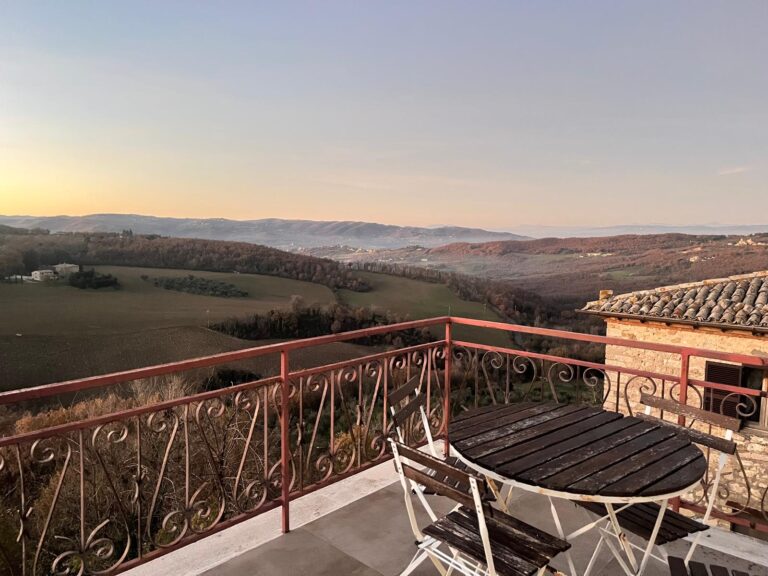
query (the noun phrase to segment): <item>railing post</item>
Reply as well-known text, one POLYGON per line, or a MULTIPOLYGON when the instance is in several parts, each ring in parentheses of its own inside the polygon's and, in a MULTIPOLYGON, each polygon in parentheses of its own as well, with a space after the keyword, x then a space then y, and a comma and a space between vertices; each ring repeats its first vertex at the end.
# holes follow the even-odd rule
POLYGON ((285 534, 290 531, 289 506, 290 474, 290 449, 289 426, 289 363, 288 352, 283 349, 280 354, 281 384, 281 418, 280 422, 281 452, 282 502, 282 530, 285 534))
POLYGON ((450 423, 451 405, 451 390, 452 346, 452 326, 450 318, 446 321, 445 328, 445 360, 444 383, 444 404, 443 408, 444 416, 444 452, 446 456, 450 456, 450 446, 448 432, 448 427, 450 423))
MULTIPOLYGON (((680 379, 679 402, 682 406, 687 404, 687 397, 689 373, 689 353, 686 351, 681 351, 681 368, 680 379)), ((679 414, 678 419, 678 425, 685 426, 685 416, 679 414)))
MULTIPOLYGON (((687 351, 683 350, 681 353, 681 368, 680 377, 679 404, 683 405, 687 405, 687 393, 689 374, 689 363, 690 357, 687 351)), ((680 497, 676 497, 670 501, 670 506, 674 511, 678 512, 680 508, 680 497)), ((685 426, 685 416, 679 414, 678 419, 678 425, 685 426)), ((672 395, 670 391, 670 400, 672 395)))

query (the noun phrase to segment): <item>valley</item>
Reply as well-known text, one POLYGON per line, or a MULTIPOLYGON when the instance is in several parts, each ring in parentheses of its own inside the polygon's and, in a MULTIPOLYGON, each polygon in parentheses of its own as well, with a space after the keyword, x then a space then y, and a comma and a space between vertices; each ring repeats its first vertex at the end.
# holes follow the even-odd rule
POLYGON ((697 236, 678 234, 628 235, 610 237, 521 240, 512 242, 456 243, 434 248, 414 247, 341 255, 336 251, 312 250, 311 255, 319 257, 330 256, 361 269, 394 272, 405 267, 457 273, 503 281, 516 288, 532 291, 572 307, 580 307, 584 302, 595 299, 599 290, 610 289, 618 293, 689 281, 720 277, 768 269, 768 235, 738 236, 697 236))
MULTIPOLYGON (((216 322, 300 306, 368 308, 390 318, 413 319, 450 315, 569 329, 597 333, 602 329, 600 323, 573 312, 606 288, 621 292, 768 268, 768 237, 693 236, 678 234, 454 243, 430 248, 413 246, 395 249, 344 249, 329 253, 317 248, 298 255, 247 243, 111 234, 53 233, 0 234, 0 250, 21 260, 34 258, 36 262, 73 261, 118 278, 120 289, 80 290, 63 281, 32 283, 0 282, 0 388, 11 389, 260 345, 264 340, 243 340, 207 329, 216 322), (237 297, 224 297, 162 288, 190 276, 209 286, 229 286, 237 297), (152 282, 160 276, 165 284, 152 282)), ((507 335, 461 326, 454 336, 495 345, 509 345, 507 335)), ((355 344, 338 344, 306 362, 328 363, 359 352, 355 344)), ((275 360, 251 362, 245 369, 262 374, 275 373, 275 360)), ((539 342, 533 346, 545 350, 548 344, 539 342)))

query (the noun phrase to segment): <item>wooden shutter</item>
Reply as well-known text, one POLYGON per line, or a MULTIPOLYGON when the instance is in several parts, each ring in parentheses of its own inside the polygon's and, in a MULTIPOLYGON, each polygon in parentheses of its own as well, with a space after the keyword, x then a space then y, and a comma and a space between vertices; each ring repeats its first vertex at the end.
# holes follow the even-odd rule
MULTIPOLYGON (((740 417, 737 411, 737 406, 740 400, 740 396, 725 391, 707 388, 704 394, 704 409, 717 413, 737 418, 740 417)), ((742 383, 742 366, 738 365, 718 363, 716 362, 707 362, 705 376, 705 380, 709 382, 722 384, 739 387, 742 383)))

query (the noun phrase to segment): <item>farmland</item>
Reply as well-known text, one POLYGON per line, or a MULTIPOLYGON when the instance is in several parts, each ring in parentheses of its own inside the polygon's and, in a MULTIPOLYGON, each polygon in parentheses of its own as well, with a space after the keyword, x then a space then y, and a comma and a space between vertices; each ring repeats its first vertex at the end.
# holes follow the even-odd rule
MULTIPOLYGON (((20 337, 0 335, 0 348, 3 360, 0 364, 0 391, 27 387, 57 381, 80 378, 247 348, 269 343, 240 340, 202 327, 186 326, 153 329, 137 332, 103 334, 33 335, 20 337)), ((328 358, 339 360, 360 356, 372 352, 369 348, 353 344, 339 343, 315 350, 311 349, 295 352, 292 357, 292 364, 297 369, 326 363, 328 358)), ((279 361, 277 354, 234 363, 229 367, 265 376, 276 375, 279 361)))
POLYGON ((336 301, 330 288, 318 284, 268 276, 194 271, 195 276, 230 283, 248 292, 248 296, 241 298, 221 298, 165 290, 141 279, 141 275, 172 277, 190 275, 193 271, 108 266, 97 266, 96 271, 118 277, 122 289, 80 290, 59 282, 27 284, 0 284, 0 313, 4 321, 0 324, 0 335, 22 334, 51 335, 85 334, 100 335, 183 326, 205 326, 209 320, 213 322, 234 316, 266 311, 289 305, 292 294, 300 296, 309 304, 328 304, 336 301))
MULTIPOLYGON (((96 271, 117 276, 121 289, 82 290, 68 286, 64 282, 25 284, 0 284, 0 389, 14 389, 60 380, 87 376, 254 346, 261 342, 239 340, 206 329, 207 323, 289 306, 293 295, 300 296, 307 305, 326 305, 338 301, 355 306, 373 306, 415 319, 450 313, 494 320, 499 319, 481 304, 462 301, 445 286, 373 273, 360 274, 372 283, 372 291, 363 293, 342 290, 336 294, 323 285, 269 276, 180 270, 109 266, 97 266, 96 271), (142 280, 142 276, 185 276, 192 273, 198 277, 230 283, 247 292, 249 296, 240 298, 220 298, 166 290, 142 280)), ((363 348, 349 344, 341 344, 299 359, 296 367, 363 354, 363 348)), ((254 361, 244 368, 264 374, 272 369, 262 361, 254 361)), ((503 334, 489 334, 484 340, 497 343, 507 342, 503 334)), ((457 336, 462 337, 477 331, 462 329, 457 336)))
MULTIPOLYGON (((192 271, 109 266, 98 266, 96 271, 117 276, 121 289, 82 290, 69 286, 64 282, 13 284, 0 284, 0 351, 0 389, 20 388, 60 380, 82 377, 255 346, 254 342, 238 340, 206 329, 206 324, 231 317, 288 306, 293 295, 301 296, 307 303, 328 304, 336 301, 333 292, 323 285, 269 276, 194 271, 195 276, 231 283, 249 294, 241 298, 220 298, 165 290, 141 279, 141 275, 186 276, 192 271)), ((261 373, 267 373, 263 360, 244 367, 261 373)))

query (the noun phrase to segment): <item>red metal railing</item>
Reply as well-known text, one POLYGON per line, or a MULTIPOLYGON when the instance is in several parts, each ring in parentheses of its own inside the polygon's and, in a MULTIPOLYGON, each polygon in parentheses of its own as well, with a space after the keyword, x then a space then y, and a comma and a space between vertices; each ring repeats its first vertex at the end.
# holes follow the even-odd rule
MULTIPOLYGON (((632 413, 640 390, 690 403, 703 402, 705 388, 718 389, 736 398, 744 416, 757 409, 764 392, 691 379, 689 358, 708 358, 764 368, 768 363, 764 358, 462 318, 442 317, 278 344, 0 394, 0 401, 18 421, 10 433, 0 439, 0 574, 97 573, 117 573, 280 505, 284 531, 290 528, 290 501, 387 459, 384 440, 391 430, 386 411, 388 393, 416 374, 422 379, 433 434, 443 435, 452 414, 478 405, 531 400, 587 402, 632 413), (196 390, 157 402, 112 410, 91 418, 80 408, 109 399, 117 406, 165 386, 169 379, 184 377, 199 386, 202 371, 260 357, 273 357, 277 374, 215 390, 196 390), (433 342, 383 351, 349 360, 298 367, 290 353, 410 329, 443 327, 445 337, 433 342), (591 344, 637 349, 679 357, 680 370, 671 375, 597 361, 584 355, 578 346, 591 344), (457 339, 463 326, 510 333, 519 339, 533 336, 558 342, 568 355, 538 352, 457 339), (37 419, 23 417, 19 407, 35 401, 48 411, 37 419), (68 397, 74 417, 46 402, 68 397), (20 430, 25 421, 41 429, 20 430), (57 417, 75 421, 51 425, 57 417)), ((742 458, 725 485, 738 506, 718 504, 718 515, 734 523, 767 529, 765 471, 758 478, 747 473, 742 458)), ((412 444, 422 442, 425 435, 416 419, 405 435, 412 444)), ((701 499, 680 502, 682 506, 698 510, 701 499)))

